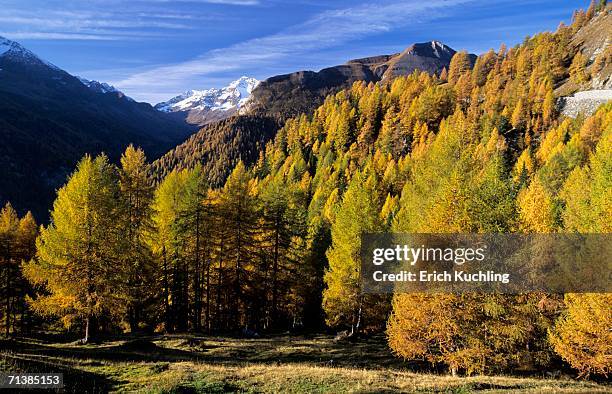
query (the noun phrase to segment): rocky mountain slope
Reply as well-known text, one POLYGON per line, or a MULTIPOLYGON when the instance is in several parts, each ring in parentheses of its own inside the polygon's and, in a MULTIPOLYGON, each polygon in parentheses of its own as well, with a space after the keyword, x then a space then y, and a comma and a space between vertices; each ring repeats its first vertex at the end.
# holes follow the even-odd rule
POLYGON ((569 78, 559 84, 555 91, 556 96, 559 97, 559 105, 564 115, 576 118, 580 113, 590 115, 602 104, 612 99, 612 13, 604 11, 595 16, 590 22, 578 30, 572 39, 571 44, 575 50, 583 55, 586 63, 583 77, 581 81, 569 78))
MULTIPOLYGON (((402 52, 390 55, 383 55, 351 60, 345 64, 323 69, 317 72, 311 71, 300 71, 288 74, 271 77, 263 81, 253 90, 252 97, 243 112, 258 113, 264 113, 282 120, 295 116, 301 113, 308 113, 321 104, 325 96, 332 94, 350 86, 356 81, 377 82, 397 76, 409 74, 416 70, 422 70, 431 73, 440 73, 444 68, 448 68, 451 58, 457 51, 438 41, 430 42, 413 44, 402 52)), ((471 55, 472 61, 476 59, 476 55, 471 55)))
POLYGON ((232 82, 226 87, 219 89, 214 88, 205 90, 190 90, 165 102, 155 105, 155 108, 163 112, 177 112, 186 114, 187 122, 194 124, 203 125, 214 121, 223 119, 236 113, 248 100, 253 90, 260 82, 254 78, 243 76, 237 80, 232 82))
POLYGON ((612 100, 612 89, 605 90, 590 90, 577 92, 571 96, 560 98, 560 105, 562 108, 562 113, 566 116, 574 118, 581 114, 590 115, 594 113, 598 109, 600 105, 612 100))
POLYGON ((117 91, 107 91, 107 85, 89 81, 89 85, 57 67, 41 59, 18 43, 4 38, 0 38, 0 143, 0 204, 10 200, 20 211, 33 210, 39 220, 46 220, 47 212, 56 190, 78 160, 86 153, 105 152, 115 160, 129 143, 141 145, 153 159, 181 141, 194 131, 194 127, 187 124, 174 114, 167 114, 158 111, 148 104, 135 102, 117 91))

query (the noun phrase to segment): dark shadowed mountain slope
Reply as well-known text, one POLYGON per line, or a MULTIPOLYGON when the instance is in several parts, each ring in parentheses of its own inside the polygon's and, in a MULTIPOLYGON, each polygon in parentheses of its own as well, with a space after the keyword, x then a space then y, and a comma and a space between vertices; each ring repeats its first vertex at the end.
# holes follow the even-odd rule
POLYGON ((214 187, 221 186, 231 171, 239 161, 250 163, 255 162, 268 141, 273 137, 280 126, 273 118, 257 115, 242 115, 228 118, 205 126, 181 144, 171 150, 153 163, 155 177, 160 180, 172 170, 176 169, 193 168, 197 163, 201 163, 210 183, 214 187))
POLYGON ((98 84, 88 87, 80 80, 55 66, 44 61, 17 43, 0 37, 0 141, 0 204, 9 201, 20 210, 33 210, 39 220, 45 220, 56 190, 65 180, 67 174, 84 154, 106 152, 112 159, 116 159, 129 143, 141 145, 152 158, 158 156, 188 136, 194 129, 178 117, 157 111, 148 104, 136 102, 117 91, 105 91, 97 89, 98 84))

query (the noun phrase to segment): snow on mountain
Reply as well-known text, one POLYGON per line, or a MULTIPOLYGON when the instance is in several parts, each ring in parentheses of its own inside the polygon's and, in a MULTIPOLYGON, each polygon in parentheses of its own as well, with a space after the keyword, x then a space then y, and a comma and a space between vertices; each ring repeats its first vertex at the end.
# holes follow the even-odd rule
POLYGON ((81 83, 86 86, 90 89, 95 92, 104 94, 109 93, 114 93, 131 101, 135 101, 133 99, 127 96, 122 92, 113 86, 107 83, 93 80, 89 80, 78 76, 77 77, 81 83))
MULTIPOLYGON (((16 42, 0 36, 0 58, 10 59, 12 61, 16 61, 22 64, 29 64, 46 66, 56 71, 62 71, 66 78, 72 78, 67 74, 66 74, 56 66, 40 58, 33 53, 16 42)), ((91 90, 98 93, 113 93, 133 101, 132 99, 126 96, 120 91, 114 87, 106 83, 86 79, 77 76, 76 78, 91 90)), ((56 79, 62 79, 62 77, 53 77, 56 79)))
POLYGON ((18 43, 10 40, 4 37, 0 36, 0 57, 8 57, 27 63, 44 65, 52 68, 59 71, 59 68, 52 64, 46 61, 39 58, 32 52, 22 46, 18 43))
POLYGON ((155 108, 163 112, 191 111, 200 112, 222 111, 225 112, 229 111, 233 112, 245 104, 250 96, 251 92, 260 82, 253 78, 244 76, 232 82, 226 87, 219 89, 214 88, 205 90, 190 90, 167 101, 155 105, 155 108))
POLYGON ((94 80, 90 80, 77 76, 77 77, 84 85, 93 90, 101 93, 118 92, 120 91, 115 88, 115 87, 106 83, 102 82, 102 83, 94 80))

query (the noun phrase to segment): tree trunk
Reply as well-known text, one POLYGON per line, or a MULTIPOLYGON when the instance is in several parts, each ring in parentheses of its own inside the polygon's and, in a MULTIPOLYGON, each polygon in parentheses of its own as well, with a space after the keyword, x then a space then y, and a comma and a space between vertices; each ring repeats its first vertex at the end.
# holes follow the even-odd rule
POLYGON ((165 319, 165 330, 170 332, 171 328, 170 320, 169 299, 169 287, 168 272, 166 252, 165 245, 162 250, 163 266, 163 275, 164 297, 165 319))
POLYGON ((274 254, 272 280, 272 325, 275 325, 277 322, 277 300, 278 296, 277 283, 278 268, 279 252, 279 245, 280 241, 279 237, 280 217, 279 219, 280 214, 277 210, 275 221, 275 235, 274 254))
POLYGON ((210 290, 210 278, 211 260, 209 259, 207 264, 206 275, 206 321, 207 331, 209 334, 211 330, 210 315, 210 295, 211 297, 210 290))
POLYGON ((194 292, 195 290, 194 299, 195 308, 194 315, 194 327, 195 331, 199 331, 201 327, 201 299, 200 276, 200 269, 201 271, 200 262, 200 214, 199 209, 196 213, 196 240, 195 261, 194 284, 194 292))
POLYGON ((242 252, 242 224, 240 221, 238 224, 236 255, 235 266, 234 297, 234 300, 232 313, 231 324, 238 326, 240 317, 240 310, 242 297, 241 292, 240 274, 241 268, 242 252))
POLYGON ((11 253, 12 253, 10 244, 11 240, 7 240, 6 259, 6 271, 5 306, 5 336, 9 338, 10 332, 10 316, 11 310, 10 306, 11 288, 11 253))
POLYGON ((217 327, 222 326, 223 320, 221 314, 221 293, 224 282, 223 263, 223 256, 224 250, 223 243, 221 243, 221 248, 219 256, 219 261, 218 276, 216 292, 216 319, 218 322, 217 327))
POLYGON ((90 339, 91 321, 92 318, 89 314, 86 318, 85 332, 85 336, 83 340, 83 343, 88 343, 90 339))
POLYGON ((353 333, 357 333, 361 330, 362 320, 362 316, 363 300, 363 296, 360 296, 359 299, 359 307, 357 313, 357 321, 355 325, 355 332, 353 333))
POLYGON ((5 308, 5 336, 9 338, 10 332, 11 318, 11 261, 9 257, 8 263, 6 267, 6 298, 5 303, 6 301, 5 308))

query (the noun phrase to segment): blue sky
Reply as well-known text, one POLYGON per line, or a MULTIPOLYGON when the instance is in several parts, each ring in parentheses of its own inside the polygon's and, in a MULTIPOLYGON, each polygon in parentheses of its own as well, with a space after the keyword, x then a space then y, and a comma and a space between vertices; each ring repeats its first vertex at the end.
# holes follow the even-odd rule
POLYGON ((380 0, 376 1, 346 0, 91 0, 0 0, 0 35, 18 41, 43 58, 73 74, 114 84, 136 100, 158 103, 186 90, 220 87, 243 75, 263 79, 273 75, 305 69, 317 70, 324 67, 344 63, 347 59, 398 52, 415 42, 439 40, 454 48, 480 53, 504 43, 511 46, 522 41, 526 35, 556 28, 561 21, 569 22, 573 9, 588 7, 587 0, 425 0, 380 0))

